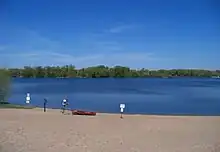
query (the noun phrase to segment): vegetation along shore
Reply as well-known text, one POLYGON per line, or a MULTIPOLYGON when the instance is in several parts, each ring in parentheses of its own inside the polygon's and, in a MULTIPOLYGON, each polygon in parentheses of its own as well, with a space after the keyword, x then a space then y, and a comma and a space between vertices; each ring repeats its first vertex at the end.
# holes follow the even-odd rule
POLYGON ((141 69, 132 69, 128 67, 118 66, 112 67, 108 67, 103 65, 90 67, 86 68, 76 69, 75 66, 71 65, 68 65, 64 66, 48 66, 44 67, 40 66, 34 67, 26 66, 23 68, 17 68, 3 69, 5 70, 13 77, 37 78, 50 77, 50 78, 65 77, 71 77, 92 78, 103 78, 114 77, 121 78, 126 77, 124 78, 135 77, 166 77, 164 78, 171 77, 208 77, 219 78, 220 76, 220 70, 216 70, 210 71, 212 70, 194 69, 174 69, 166 70, 162 69, 158 70, 151 70, 143 68, 141 69))
POLYGON ((20 105, 12 104, 8 102, 0 101, 0 109, 4 108, 17 109, 32 109, 36 107, 26 106, 20 105))

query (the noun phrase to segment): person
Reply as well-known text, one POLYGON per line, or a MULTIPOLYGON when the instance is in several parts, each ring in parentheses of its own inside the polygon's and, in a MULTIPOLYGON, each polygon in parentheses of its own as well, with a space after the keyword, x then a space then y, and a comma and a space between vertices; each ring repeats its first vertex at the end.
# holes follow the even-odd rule
POLYGON ((125 104, 120 104, 120 111, 121 115, 120 118, 123 118, 123 111, 124 113, 125 104))
POLYGON ((65 97, 62 102, 62 113, 64 113, 66 109, 68 104, 68 101, 65 97))
POLYGON ((26 104, 30 104, 30 93, 27 93, 26 100, 26 104))
POLYGON ((122 119, 123 117, 123 113, 124 109, 122 108, 120 108, 120 112, 121 114, 120 118, 122 119))
POLYGON ((48 102, 46 98, 44 98, 44 112, 46 112, 46 106, 47 102, 48 102))

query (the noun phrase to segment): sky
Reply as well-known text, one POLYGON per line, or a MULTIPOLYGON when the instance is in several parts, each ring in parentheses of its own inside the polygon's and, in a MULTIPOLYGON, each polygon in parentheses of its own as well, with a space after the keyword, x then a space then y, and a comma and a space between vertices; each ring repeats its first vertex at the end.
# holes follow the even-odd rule
POLYGON ((0 67, 7 67, 40 66, 74 65, 78 68, 100 65, 112 66, 119 65, 135 68, 161 69, 186 68, 213 69, 220 69, 220 65, 218 59, 220 59, 220 1, 216 0, 113 0, 30 0, 0 0, 0 67))

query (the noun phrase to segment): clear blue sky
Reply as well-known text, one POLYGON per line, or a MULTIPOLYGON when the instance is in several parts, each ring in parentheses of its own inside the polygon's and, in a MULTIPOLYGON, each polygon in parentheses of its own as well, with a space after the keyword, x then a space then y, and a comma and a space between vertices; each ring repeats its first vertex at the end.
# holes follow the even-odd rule
POLYGON ((148 68, 153 69, 166 68, 193 68, 220 69, 219 58, 220 60, 220 1, 216 0, 0 0, 0 55, 1 53, 0 65, 7 67, 21 67, 25 65, 37 66, 38 65, 61 65, 72 64, 79 68, 84 67, 102 64, 110 66, 119 65, 128 66, 134 68, 148 68))

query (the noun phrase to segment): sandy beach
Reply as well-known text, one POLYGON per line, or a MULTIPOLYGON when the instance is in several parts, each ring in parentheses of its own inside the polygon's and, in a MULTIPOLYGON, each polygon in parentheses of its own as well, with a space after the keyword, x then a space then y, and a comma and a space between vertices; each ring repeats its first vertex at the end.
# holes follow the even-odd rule
POLYGON ((124 119, 120 119, 120 116, 116 114, 99 114, 95 117, 81 116, 63 115, 57 110, 50 110, 46 113, 43 113, 41 109, 17 110, 19 109, 0 109, 0 152, 73 152, 220 152, 220 117, 184 116, 158 116, 136 115, 125 115, 124 119))

